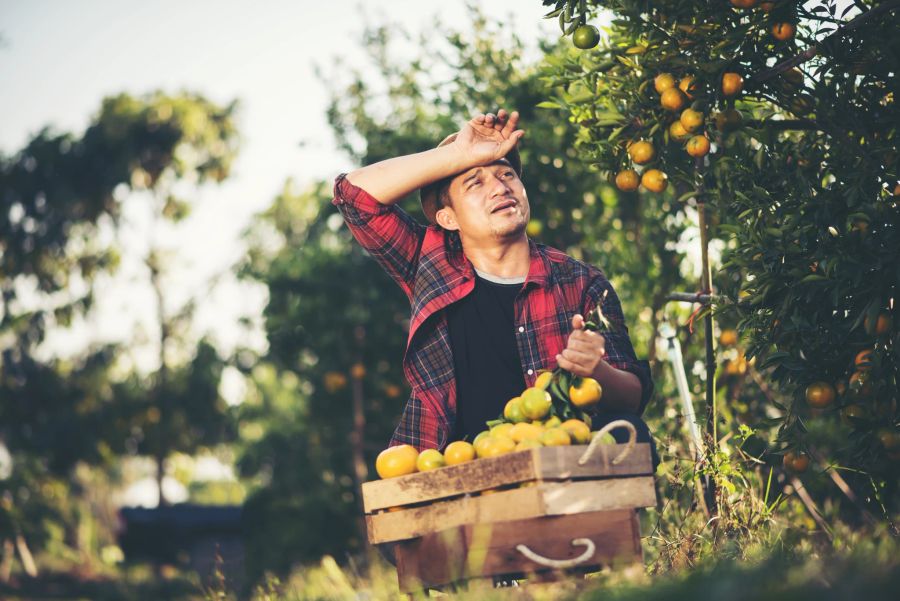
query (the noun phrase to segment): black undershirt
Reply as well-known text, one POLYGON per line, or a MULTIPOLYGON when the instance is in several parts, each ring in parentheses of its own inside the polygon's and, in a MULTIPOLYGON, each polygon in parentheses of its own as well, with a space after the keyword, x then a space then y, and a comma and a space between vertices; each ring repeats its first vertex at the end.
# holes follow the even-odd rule
POLYGON ((475 287, 471 293, 447 308, 450 343, 453 354, 457 391, 456 421, 451 439, 472 441, 475 435, 486 429, 485 421, 499 417, 508 400, 520 394, 526 388, 515 337, 515 322, 514 301, 523 283, 507 284, 492 282, 476 274, 475 287))

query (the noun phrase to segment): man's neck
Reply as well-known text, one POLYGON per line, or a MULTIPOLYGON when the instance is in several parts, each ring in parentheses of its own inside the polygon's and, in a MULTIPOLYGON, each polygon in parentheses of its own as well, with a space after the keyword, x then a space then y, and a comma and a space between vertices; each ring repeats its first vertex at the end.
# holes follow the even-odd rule
POLYGON ((526 277, 530 267, 530 251, 527 236, 523 233, 522 237, 509 241, 495 241, 489 246, 484 246, 468 241, 463 241, 463 252, 477 270, 503 278, 526 277))

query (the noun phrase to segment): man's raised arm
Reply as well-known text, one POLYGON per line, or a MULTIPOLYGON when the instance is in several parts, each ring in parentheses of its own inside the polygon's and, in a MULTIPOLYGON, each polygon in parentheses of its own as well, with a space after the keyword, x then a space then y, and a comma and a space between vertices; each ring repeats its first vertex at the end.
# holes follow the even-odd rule
POLYGON ((487 164, 506 155, 524 134, 524 130, 515 130, 519 114, 515 111, 509 115, 502 109, 496 114, 478 114, 466 124, 452 143, 419 153, 387 159, 352 171, 346 176, 350 183, 363 189, 382 204, 391 205, 412 192, 432 183, 467 170, 476 165, 487 164))

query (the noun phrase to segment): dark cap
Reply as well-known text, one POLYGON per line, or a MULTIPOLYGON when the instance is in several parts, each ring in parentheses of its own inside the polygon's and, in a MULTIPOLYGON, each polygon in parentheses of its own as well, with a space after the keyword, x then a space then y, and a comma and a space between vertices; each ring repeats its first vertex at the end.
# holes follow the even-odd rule
MULTIPOLYGON (((427 185, 420 189, 420 199, 423 212, 430 223, 436 223, 435 216, 439 208, 438 195, 442 186, 450 179, 456 176, 452 176, 427 185)), ((514 147, 505 157, 521 179, 522 171, 521 159, 517 147, 514 147)), ((456 132, 446 137, 437 147, 443 146, 453 142, 456 138, 459 132, 456 132)))

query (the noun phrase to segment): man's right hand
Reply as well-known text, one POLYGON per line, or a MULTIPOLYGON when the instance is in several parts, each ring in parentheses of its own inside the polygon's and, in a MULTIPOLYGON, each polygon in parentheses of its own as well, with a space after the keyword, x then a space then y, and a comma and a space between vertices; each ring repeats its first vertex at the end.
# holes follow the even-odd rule
POLYGON ((504 157, 514 148, 526 132, 522 129, 516 129, 520 114, 514 110, 510 115, 505 109, 500 109, 495 117, 493 113, 475 115, 462 129, 452 144, 460 155, 462 162, 469 163, 473 166, 489 164, 494 161, 504 157))

